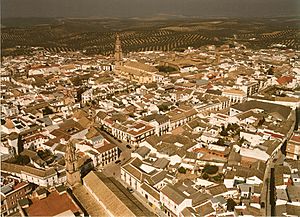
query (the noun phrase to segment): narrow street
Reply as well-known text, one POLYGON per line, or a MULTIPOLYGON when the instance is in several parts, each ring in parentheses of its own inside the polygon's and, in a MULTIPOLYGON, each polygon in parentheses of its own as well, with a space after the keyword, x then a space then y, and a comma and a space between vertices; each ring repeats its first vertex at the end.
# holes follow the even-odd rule
POLYGON ((127 161, 131 158, 131 151, 132 153, 133 149, 128 149, 126 146, 127 144, 123 142, 121 142, 116 139, 112 136, 107 133, 108 132, 102 131, 101 132, 102 134, 105 139, 106 139, 113 144, 116 144, 119 148, 121 152, 120 158, 119 159, 121 160, 121 164, 122 164, 127 161))
MULTIPOLYGON (((261 209, 261 212, 262 216, 271 216, 271 212, 270 195, 270 187, 271 169, 275 167, 276 163, 277 162, 272 159, 269 159, 268 163, 267 161, 267 164, 264 177, 262 190, 261 199, 262 197, 261 202, 265 203, 265 207, 261 209)), ((275 158, 276 159, 281 155, 282 157, 282 153, 279 151, 275 158)))
POLYGON ((105 175, 109 177, 113 177, 120 181, 121 173, 121 165, 125 164, 131 157, 131 155, 132 149, 129 149, 127 148, 125 143, 119 141, 112 136, 110 135, 106 132, 105 131, 101 131, 101 132, 105 139, 106 139, 110 142, 117 145, 120 151, 121 152, 119 157, 120 163, 117 163, 113 162, 107 165, 103 168, 101 168, 101 170, 105 175))
MULTIPOLYGON (((109 177, 113 177, 120 182, 123 186, 128 187, 121 179, 121 165, 125 164, 131 157, 131 153, 134 149, 129 149, 127 148, 125 143, 119 141, 112 136, 107 133, 108 132, 102 131, 102 134, 106 140, 107 139, 110 142, 117 145, 120 149, 121 153, 119 158, 121 162, 117 164, 113 162, 107 165, 103 168, 101 168, 101 170, 105 175, 109 177)), ((137 192, 136 191, 132 192, 133 196, 138 200, 148 209, 152 212, 156 213, 159 216, 166 216, 163 211, 158 208, 151 207, 147 202, 147 200, 141 195, 137 192)))
POLYGON ((102 130, 101 133, 104 137, 106 139, 110 142, 117 145, 121 150, 122 151, 123 151, 127 150, 126 145, 125 143, 119 141, 112 136, 108 133, 106 131, 102 130))
MULTIPOLYGON (((264 177, 262 190, 261 197, 261 203, 264 203, 266 207, 262 208, 261 209, 261 215, 264 216, 272 216, 272 210, 270 194, 270 190, 271 186, 270 187, 271 179, 271 169, 274 168, 275 168, 275 166, 283 162, 283 161, 285 157, 280 150, 279 150, 277 154, 273 159, 269 159, 267 162, 265 173, 264 177)), ((287 141, 289 139, 288 137, 287 141)))
MULTIPOLYGON (((113 177, 118 181, 125 187, 129 187, 126 183, 121 180, 121 166, 114 163, 109 163, 111 164, 106 165, 103 170, 102 172, 107 176, 113 177)), ((155 213, 159 216, 163 216, 162 217, 166 216, 163 212, 163 211, 158 208, 153 207, 149 205, 147 201, 142 195, 135 191, 133 191, 132 194, 135 198, 139 201, 150 211, 155 213)))

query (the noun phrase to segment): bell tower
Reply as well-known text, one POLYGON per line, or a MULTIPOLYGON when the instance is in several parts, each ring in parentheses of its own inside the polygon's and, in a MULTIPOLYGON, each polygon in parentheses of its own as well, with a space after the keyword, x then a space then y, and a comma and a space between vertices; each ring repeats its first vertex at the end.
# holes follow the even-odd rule
POLYGON ((67 144, 65 157, 66 167, 67 183, 72 187, 78 184, 81 184, 81 177, 80 170, 78 167, 78 159, 76 155, 76 148, 75 148, 73 143, 71 141, 67 144))
POLYGON ((114 58, 115 56, 116 66, 118 66, 122 65, 122 61, 123 57, 122 52, 121 41, 118 33, 117 32, 116 36, 115 51, 114 58))

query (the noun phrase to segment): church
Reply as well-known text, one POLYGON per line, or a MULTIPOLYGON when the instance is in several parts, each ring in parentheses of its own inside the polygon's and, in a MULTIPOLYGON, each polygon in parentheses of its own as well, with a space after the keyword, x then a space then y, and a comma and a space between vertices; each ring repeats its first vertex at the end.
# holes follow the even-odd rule
POLYGON ((160 75, 158 74, 159 70, 152 66, 142 63, 135 61, 123 61, 123 57, 122 52, 121 43, 118 33, 117 35, 115 47, 115 73, 120 76, 125 78, 131 81, 134 81, 138 83, 143 84, 155 82, 160 79, 160 75))

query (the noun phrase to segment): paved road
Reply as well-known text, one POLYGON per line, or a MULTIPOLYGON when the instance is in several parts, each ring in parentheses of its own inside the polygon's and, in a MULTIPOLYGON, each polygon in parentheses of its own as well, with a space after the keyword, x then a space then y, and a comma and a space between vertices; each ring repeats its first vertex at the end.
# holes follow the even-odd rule
MULTIPOLYGON (((261 198, 261 202, 264 202, 265 204, 265 208, 262 208, 261 211, 262 216, 271 216, 271 211, 270 192, 270 188, 271 170, 273 168, 275 168, 275 166, 281 164, 284 160, 285 157, 280 150, 279 150, 277 154, 274 158, 275 159, 269 159, 267 162, 264 178, 263 183, 261 198)), ((287 140, 289 140, 289 136, 287 140)))
POLYGON ((132 194, 149 210, 152 212, 153 212, 158 216, 163 217, 167 217, 167 216, 161 209, 154 206, 153 207, 149 205, 149 204, 145 197, 144 197, 139 193, 135 191, 132 194))
POLYGON ((127 144, 123 142, 121 142, 113 137, 114 136, 109 135, 107 132, 103 131, 101 131, 102 134, 104 138, 108 140, 110 142, 117 145, 121 151, 121 152, 120 160, 122 161, 126 161, 130 159, 131 157, 131 152, 133 151, 132 149, 128 149, 126 146, 127 144))
POLYGON ((127 150, 126 145, 125 143, 121 142, 109 134, 103 130, 102 129, 101 133, 105 139, 106 139, 110 142, 111 142, 115 144, 123 151, 127 150))
POLYGON ((109 177, 113 177, 118 180, 121 178, 121 166, 117 164, 116 165, 113 161, 113 163, 111 163, 105 166, 102 170, 102 171, 105 175, 109 177))
POLYGON ((118 180, 120 180, 121 174, 121 165, 125 164, 131 157, 131 155, 132 149, 128 149, 126 146, 127 144, 119 141, 105 131, 101 131, 102 134, 105 139, 114 144, 116 144, 121 152, 119 159, 121 162, 118 164, 117 164, 113 162, 107 165, 103 168, 101 169, 105 175, 110 177, 114 177, 118 180))
MULTIPOLYGON (((271 168, 274 168, 276 164, 273 159, 269 159, 267 163, 264 177, 262 191, 261 197, 263 202, 265 203, 265 208, 260 210, 262 211, 261 212, 262 216, 271 216, 271 212, 270 195, 270 184, 271 172, 271 168)), ((280 150, 275 158, 276 159, 280 154, 282 155, 281 151, 280 150)))
MULTIPOLYGON (((270 201, 270 187, 271 173, 271 169, 275 167, 275 165, 279 165, 280 163, 284 161, 285 156, 282 153, 280 149, 273 159, 270 159, 268 160, 264 176, 263 185, 261 196, 261 202, 264 202, 265 204, 265 208, 261 209, 261 212, 262 216, 270 216, 274 213, 272 213, 272 209, 270 201)), ((294 131, 294 124, 292 124, 292 125, 284 140, 281 145, 284 145, 285 141, 289 141, 294 131)), ((292 111, 291 115, 293 115, 287 119, 293 120, 293 116, 297 117, 296 116, 296 114, 292 111)))
MULTIPOLYGON (((117 180, 125 187, 129 187, 128 185, 121 180, 121 167, 119 164, 111 163, 104 167, 102 171, 105 175, 109 177, 113 177, 117 180)), ((133 196, 143 204, 150 212, 154 212, 155 213, 159 216, 166 217, 166 216, 163 212, 163 211, 158 208, 151 207, 148 203, 146 199, 141 195, 137 192, 136 191, 132 192, 133 196)))
MULTIPOLYGON (((118 164, 114 163, 114 162, 107 165, 103 168, 101 170, 105 175, 109 177, 113 177, 121 183, 126 187, 128 187, 121 179, 121 165, 125 164, 131 157, 131 152, 134 150, 126 148, 126 143, 122 142, 119 141, 112 136, 107 133, 108 132, 102 131, 102 134, 106 140, 107 139, 110 142, 117 145, 121 151, 120 159, 122 163, 118 164)), ((137 198, 144 206, 152 212, 156 213, 159 216, 166 217, 166 216, 163 211, 158 208, 154 208, 149 205, 144 197, 137 192, 133 192, 133 196, 137 198)))
MULTIPOLYGON (((123 186, 127 188, 129 186, 121 180, 121 164, 126 163, 126 161, 122 160, 120 165, 113 162, 109 164, 108 164, 103 168, 101 170, 105 175, 109 177, 113 177, 120 182, 123 186)), ((163 212, 163 211, 158 208, 154 208, 150 206, 145 198, 137 192, 135 191, 132 193, 134 197, 142 203, 146 208, 152 212, 156 213, 157 215, 162 217, 166 217, 166 216, 163 212)), ((121 153, 121 155, 120 159, 124 159, 121 153)))

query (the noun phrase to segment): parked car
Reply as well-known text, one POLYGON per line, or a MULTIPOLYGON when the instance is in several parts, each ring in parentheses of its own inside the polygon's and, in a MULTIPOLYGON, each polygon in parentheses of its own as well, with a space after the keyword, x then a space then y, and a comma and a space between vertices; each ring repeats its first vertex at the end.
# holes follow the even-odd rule
POLYGON ((133 193, 133 189, 129 187, 127 187, 127 190, 131 193, 133 193))
POLYGON ((126 147, 129 149, 131 149, 131 146, 127 144, 126 147))
POLYGON ((120 164, 121 162, 121 160, 117 160, 116 159, 115 164, 120 164))

